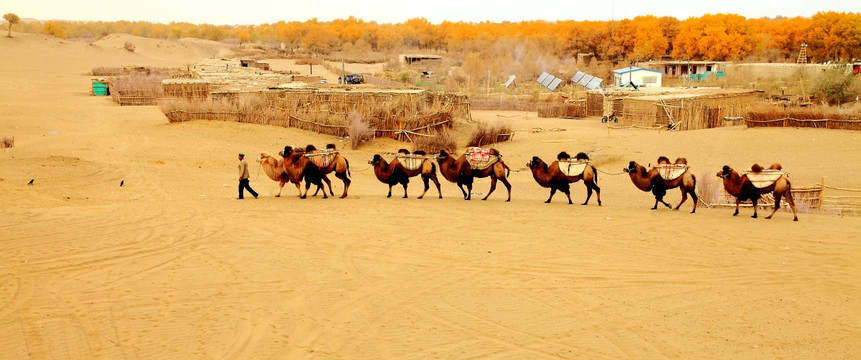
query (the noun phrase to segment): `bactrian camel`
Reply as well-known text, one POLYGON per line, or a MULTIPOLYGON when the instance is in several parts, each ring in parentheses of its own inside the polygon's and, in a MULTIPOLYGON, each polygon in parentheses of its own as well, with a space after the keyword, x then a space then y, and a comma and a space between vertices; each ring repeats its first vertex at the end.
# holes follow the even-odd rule
MULTIPOLYGON (((557 190, 562 192, 567 196, 569 204, 573 204, 570 194, 570 184, 578 181, 583 180, 587 190, 587 195, 586 199, 582 205, 587 205, 592 195, 593 188, 595 190, 598 204, 601 205, 600 194, 600 188, 597 184, 597 171, 593 165, 586 165, 582 174, 575 176, 568 176, 559 168, 559 160, 567 160, 571 158, 566 152, 562 152, 557 155, 557 160, 548 166, 545 162, 535 155, 527 165, 531 169, 533 177, 539 185, 546 188, 550 188, 550 196, 544 203, 550 203, 557 190)), ((577 154, 576 159, 581 161, 590 160, 586 154, 581 152, 577 154)))
MULTIPOLYGON (((739 205, 741 201, 751 200, 754 213, 751 218, 757 218, 757 203, 763 194, 773 193, 774 201, 774 210, 765 219, 771 219, 780 206, 781 197, 784 197, 789 204, 794 216, 793 220, 798 221, 796 209, 791 191, 791 183, 785 174, 782 174, 775 182, 768 186, 763 188, 756 187, 746 175, 740 175, 730 167, 725 165, 720 172, 716 173, 718 177, 722 178, 724 187, 727 193, 736 197, 736 206, 734 216, 739 215, 739 205)), ((762 167, 755 163, 751 168, 755 172, 762 172, 762 167)), ((769 169, 774 170, 782 170, 781 164, 772 164, 769 169)))
MULTIPOLYGON (((670 204, 666 203, 663 199, 668 189, 679 187, 682 194, 682 200, 673 210, 679 210, 680 206, 687 200, 688 194, 692 197, 694 205, 691 213, 695 213, 698 202, 698 197, 695 191, 696 183, 696 177, 688 171, 681 176, 673 180, 665 180, 661 177, 656 168, 648 170, 634 161, 630 161, 628 167, 622 170, 628 173, 634 185, 639 189, 647 192, 651 191, 655 197, 656 201, 652 209, 653 210, 657 209, 658 202, 664 204, 666 207, 671 208, 670 204)), ((662 156, 657 163, 661 164, 669 164, 669 160, 662 156)), ((683 158, 676 159, 676 164, 687 164, 686 160, 683 158)))
MULTIPOLYGON (((436 159, 439 164, 440 172, 448 181, 456 183, 463 193, 465 200, 471 200, 471 191, 474 178, 478 178, 491 177, 491 187, 487 194, 482 200, 485 200, 492 194, 496 187, 497 179, 505 185, 508 191, 508 197, 506 201, 510 203, 511 191, 511 186, 506 177, 506 173, 511 171, 501 159, 488 168, 481 170, 472 169, 467 160, 465 154, 456 159, 452 158, 445 150, 441 150, 436 159), (467 188, 465 192, 464 188, 464 184, 467 188)), ((494 149, 490 149, 492 155, 499 156, 499 152, 494 149)))

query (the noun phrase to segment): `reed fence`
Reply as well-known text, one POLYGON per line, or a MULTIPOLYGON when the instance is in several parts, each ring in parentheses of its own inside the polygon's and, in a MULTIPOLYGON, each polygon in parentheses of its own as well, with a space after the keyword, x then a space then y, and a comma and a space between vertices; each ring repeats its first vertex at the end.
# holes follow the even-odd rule
MULTIPOLYGON (((848 188, 825 185, 825 177, 820 183, 809 186, 791 188, 792 195, 798 211, 803 213, 810 212, 816 212, 856 216, 861 214, 861 189, 848 188)), ((701 199, 707 207, 735 207, 736 198, 726 192, 720 182, 716 182, 707 186, 712 195, 708 196, 701 196, 701 199)), ((774 207, 774 198, 772 194, 765 194, 757 203, 758 208, 763 209, 774 207)), ((789 209, 789 203, 782 199, 780 208, 785 211, 789 209)), ((742 201, 739 207, 752 207, 752 201, 742 201)))
POLYGON ((818 128, 832 129, 853 130, 861 130, 861 120, 831 119, 799 119, 787 117, 781 119, 763 120, 744 119, 746 127, 795 127, 818 128))

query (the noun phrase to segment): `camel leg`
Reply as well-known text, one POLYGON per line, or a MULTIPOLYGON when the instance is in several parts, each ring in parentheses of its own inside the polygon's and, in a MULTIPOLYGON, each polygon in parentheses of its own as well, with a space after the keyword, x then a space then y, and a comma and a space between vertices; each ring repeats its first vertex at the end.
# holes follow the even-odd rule
POLYGON ((774 202, 774 207, 773 211, 764 219, 771 219, 776 212, 780 207, 780 198, 782 194, 774 194, 775 204, 774 202))
POLYGON ((408 182, 404 182, 400 183, 402 184, 404 190, 404 194, 403 198, 408 198, 407 192, 408 182))
POLYGON ((496 187, 497 179, 495 176, 491 176, 491 186, 488 193, 487 194, 482 200, 487 200, 487 199, 494 191, 496 187))
POLYGON ((297 187, 297 192, 298 192, 297 196, 301 198, 302 196, 301 185, 298 181, 296 184, 295 182, 296 189, 297 187))
POLYGON ((430 178, 434 183, 438 191, 438 198, 441 199, 442 199, 440 183, 435 173, 433 173, 430 178))
POLYGON ((599 206, 601 206, 600 193, 600 187, 599 187, 593 182, 586 182, 584 179, 584 184, 586 187, 587 191, 587 195, 586 199, 582 205, 587 205, 592 195, 593 189, 593 187, 596 193, 596 198, 599 206))
POLYGON ((573 204, 573 202, 571 198, 570 192, 570 188, 566 191, 567 190, 562 190, 566 195, 568 200, 568 204, 571 205, 573 204))
MULTIPOLYGON (((508 195, 506 202, 510 202, 511 194, 511 185, 505 176, 499 178, 500 180, 507 189, 508 195)), ((569 198, 570 196, 570 191, 569 193, 569 198)), ((569 199, 569 204, 570 202, 570 197, 569 199)))
POLYGON ((393 185, 390 184, 389 186, 389 190, 387 196, 387 198, 391 198, 392 194, 392 189, 393 185))
POLYGON ((739 207, 740 201, 738 197, 736 201, 736 205, 735 212, 734 211, 733 216, 737 216, 739 213, 739 207))
MULTIPOLYGON (((331 185, 331 181, 329 179, 326 175, 323 175, 322 179, 328 186, 331 195, 334 196, 331 185)), ((325 188, 322 187, 322 181, 320 185, 312 196, 317 196, 318 193, 322 188, 325 196, 325 188)))
POLYGON ((305 191, 300 197, 301 199, 305 199, 307 198, 307 194, 309 190, 311 183, 307 181, 306 180, 305 191))
POLYGON ((550 194, 549 198, 544 202, 546 203, 550 203, 557 190, 555 187, 551 187, 550 194))
POLYGON ((687 199, 687 193, 684 187, 680 187, 682 195, 682 199, 681 202, 673 209, 677 211, 681 206, 687 199))
POLYGON ((756 218, 758 217, 757 212, 757 199, 752 199, 753 209, 754 213, 752 216, 752 218, 756 218))
POLYGON ((657 197, 655 197, 655 203, 653 207, 652 206, 651 210, 655 210, 657 209, 658 203, 659 202, 657 197))
POLYGON ((690 196, 692 197, 694 206, 691 212, 692 214, 695 213, 698 203, 698 197, 694 189, 693 189, 691 190, 690 191, 690 196))
POLYGON ((788 188, 784 195, 791 208, 792 209, 794 218, 793 221, 798 221, 798 220, 795 203, 790 190, 788 188))
POLYGON ((323 186, 322 182, 320 182, 316 184, 318 188, 317 190, 319 191, 321 188, 323 191, 323 199, 327 199, 328 197, 323 186))
MULTIPOLYGON (((344 191, 340 198, 346 198, 348 195, 348 190, 351 183, 351 180, 347 177, 346 173, 336 173, 336 177, 341 179, 343 181, 344 185, 344 191)), ((330 190, 331 192, 331 188, 330 186, 330 190)), ((331 195, 334 196, 334 194, 331 195)))
POLYGON ((429 178, 423 175, 421 175, 424 186, 424 190, 423 192, 419 197, 418 195, 418 199, 422 199, 428 190, 429 188, 429 178))

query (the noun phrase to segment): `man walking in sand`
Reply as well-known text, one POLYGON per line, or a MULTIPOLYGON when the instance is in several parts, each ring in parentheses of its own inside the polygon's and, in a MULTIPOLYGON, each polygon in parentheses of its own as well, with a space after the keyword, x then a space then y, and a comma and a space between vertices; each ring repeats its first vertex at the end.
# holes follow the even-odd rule
POLYGON ((238 153, 239 165, 238 167, 239 171, 239 188, 238 186, 239 195, 238 199, 242 199, 244 198, 243 194, 245 189, 256 199, 259 195, 249 185, 249 177, 248 165, 244 157, 245 157, 244 153, 238 153))

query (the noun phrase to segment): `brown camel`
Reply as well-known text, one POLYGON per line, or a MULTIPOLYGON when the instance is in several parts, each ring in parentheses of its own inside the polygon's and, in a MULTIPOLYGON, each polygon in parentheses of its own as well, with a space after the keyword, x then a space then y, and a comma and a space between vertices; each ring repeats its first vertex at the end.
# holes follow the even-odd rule
MULTIPOLYGON (((294 183, 299 190, 301 180, 305 179, 305 192, 300 195, 302 199, 306 198, 311 184, 317 185, 317 192, 323 187, 322 179, 323 175, 319 168, 305 156, 302 149, 294 149, 290 146, 285 146, 283 153, 284 160, 283 162, 284 170, 290 181, 294 183)), ((323 190, 323 199, 329 198, 323 190)))
MULTIPOLYGON (((679 210, 680 206, 687 200, 688 194, 692 197, 694 205, 691 213, 695 213, 698 202, 698 197, 695 191, 696 183, 696 177, 688 172, 673 180, 665 180, 661 177, 656 168, 648 170, 634 161, 630 161, 628 167, 622 170, 628 173, 634 185, 639 189, 646 192, 651 191, 655 197, 656 201, 652 209, 655 210, 659 202, 670 208, 670 204, 666 203, 663 199, 668 189, 679 187, 682 193, 682 200, 673 210, 679 210)), ((670 164, 669 160, 663 156, 658 159, 658 164, 670 164)), ((676 164, 687 164, 686 159, 680 158, 676 160, 676 164)))
MULTIPOLYGON (((506 177, 506 171, 511 171, 501 159, 488 168, 481 170, 472 169, 467 160, 465 154, 456 159, 452 158, 445 150, 440 150, 437 160, 439 164, 440 172, 446 179, 457 184, 463 193, 465 200, 471 200, 471 191, 474 178, 478 178, 491 177, 491 186, 489 192, 482 200, 486 200, 495 189, 498 178, 505 185, 508 191, 508 197, 506 201, 510 203, 511 186, 506 177), (466 184, 467 190, 462 187, 466 184)), ((491 155, 499 156, 498 150, 491 149, 491 155)))
MULTIPOLYGON (((587 205, 591 197, 594 188, 597 196, 598 205, 601 206, 600 193, 600 187, 597 186, 597 172, 594 166, 588 164, 579 176, 568 176, 560 170, 559 163, 560 160, 567 160, 571 157, 565 152, 560 152, 557 157, 557 161, 555 161, 549 166, 538 157, 533 155, 532 161, 526 164, 531 169, 533 177, 539 185, 546 188, 550 188, 550 196, 544 203, 550 203, 557 190, 567 195, 569 205, 573 204, 570 194, 570 184, 578 181, 583 180, 587 190, 587 197, 585 201, 582 205, 587 205)), ((577 154, 576 160, 590 160, 586 154, 581 152, 577 154)))
POLYGON ((278 194, 274 197, 280 197, 283 188, 286 183, 291 182, 284 169, 283 162, 283 158, 277 158, 270 156, 267 152, 262 152, 258 160, 267 176, 274 181, 280 182, 280 186, 278 194))
MULTIPOLYGON (((346 198, 347 196, 349 187, 351 183, 349 167, 349 163, 347 159, 339 153, 335 153, 331 162, 326 167, 319 167, 323 175, 322 179, 328 186, 330 195, 334 196, 330 180, 326 175, 334 172, 336 177, 342 180, 345 186, 344 191, 340 198, 346 198)), ((306 154, 310 154, 318 150, 312 145, 307 145, 305 152, 306 154)), ((329 150, 336 150, 335 144, 328 144, 326 148, 329 150)), ((315 197, 317 195, 316 191, 314 195, 315 197)))
MULTIPOLYGON (((413 177, 421 175, 424 186, 424 192, 417 198, 421 200, 429 189, 429 181, 433 181, 438 191, 438 198, 442 199, 440 184, 437 177, 436 170, 436 164, 428 159, 424 159, 419 167, 414 170, 407 169, 401 162, 397 155, 393 161, 392 160, 391 166, 397 167, 408 177, 413 177)), ((409 150, 403 149, 398 150, 398 155, 410 155, 409 150)), ((423 156, 427 154, 423 151, 419 150, 414 152, 413 155, 423 156)))
MULTIPOLYGON (((783 196, 789 204, 793 212, 794 221, 798 221, 796 209, 791 192, 791 183, 785 174, 781 175, 773 184, 763 188, 759 188, 753 185, 747 175, 740 175, 730 167, 725 165, 716 175, 723 179, 723 184, 726 192, 736 197, 736 208, 733 215, 736 216, 739 212, 739 203, 742 201, 751 200, 754 212, 752 218, 757 218, 757 202, 763 194, 772 193, 775 201, 774 208, 771 214, 765 218, 770 220, 780 206, 780 200, 783 196)), ((760 172, 763 168, 755 163, 752 167, 753 172, 760 172)), ((783 168, 778 164, 774 164, 768 169, 775 170, 780 170, 783 168)))
POLYGON ((389 191, 387 197, 389 199, 392 195, 392 187, 400 183, 404 189, 404 194, 403 198, 407 198, 407 185, 409 181, 409 177, 403 172, 403 168, 394 166, 389 163, 378 154, 375 154, 372 160, 369 161, 369 164, 373 165, 374 173, 378 180, 389 185, 389 191))

